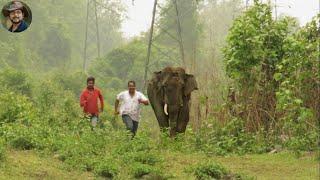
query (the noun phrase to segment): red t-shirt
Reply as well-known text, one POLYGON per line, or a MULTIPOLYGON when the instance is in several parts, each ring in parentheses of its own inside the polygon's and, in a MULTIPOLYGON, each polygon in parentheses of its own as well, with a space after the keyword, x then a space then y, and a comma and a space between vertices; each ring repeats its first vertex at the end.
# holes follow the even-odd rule
POLYGON ((97 88, 95 86, 93 90, 88 90, 86 87, 82 92, 82 93, 80 97, 80 106, 83 107, 84 112, 88 114, 94 115, 98 115, 99 114, 98 99, 100 100, 100 103, 102 110, 104 106, 104 102, 103 97, 100 90, 97 88))

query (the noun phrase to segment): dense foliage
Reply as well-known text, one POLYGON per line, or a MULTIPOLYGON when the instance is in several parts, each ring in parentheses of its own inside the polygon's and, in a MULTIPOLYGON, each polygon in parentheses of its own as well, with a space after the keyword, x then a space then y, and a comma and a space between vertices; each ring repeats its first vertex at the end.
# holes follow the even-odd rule
MULTIPOLYGON (((22 70, 35 73, 35 68, 37 68, 37 72, 45 73, 52 70, 62 68, 65 72, 70 71, 78 70, 82 67, 83 59, 83 53, 85 38, 87 7, 87 0, 67 0, 69 1, 55 0, 42 1, 34 0, 28 0, 24 2, 30 7, 33 14, 33 20, 29 28, 24 32, 18 35, 10 33, 2 29, 0 32, 0 50, 1 54, 0 61, 2 67, 11 67, 22 70)), ((98 7, 97 10, 99 21, 101 48, 104 52, 108 52, 115 47, 119 46, 124 41, 120 31, 121 23, 124 18, 123 14, 125 9, 122 3, 118 0, 104 1, 106 0, 97 0, 98 7)), ((96 41, 93 35, 95 31, 93 24, 94 11, 90 10, 90 21, 88 44, 89 50, 87 55, 90 61, 96 58, 97 50, 95 49, 96 41)), ((6 0, 0 0, 1 9, 8 1, 6 0)))
POLYGON ((319 40, 318 17, 304 27, 300 29, 296 24, 294 19, 287 17, 282 18, 278 20, 274 20, 269 6, 256 1, 255 6, 251 8, 238 18, 235 21, 228 35, 227 45, 225 49, 226 69, 229 76, 235 82, 234 87, 230 88, 229 103, 232 116, 239 117, 241 121, 245 121, 247 130, 258 132, 263 128, 263 132, 267 134, 269 140, 275 143, 283 143, 294 149, 301 150, 309 150, 317 148, 317 133, 318 129, 316 119, 319 119, 319 97, 315 94, 319 94, 319 65, 318 61, 319 53, 318 48, 319 40))
MULTIPOLYGON (((243 132, 239 134, 238 131, 241 125, 235 124, 231 124, 226 128, 219 130, 219 128, 213 130, 207 129, 205 133, 196 135, 189 128, 186 135, 179 136, 175 139, 170 139, 168 134, 163 134, 158 138, 154 138, 156 133, 145 127, 141 129, 136 137, 132 140, 130 135, 119 125, 120 121, 115 120, 108 109, 101 117, 102 121, 98 128, 93 131, 90 127, 89 121, 83 117, 74 93, 72 90, 77 86, 70 88, 64 88, 63 84, 55 74, 52 79, 45 79, 35 83, 27 79, 25 83, 32 83, 32 97, 27 94, 10 90, 5 86, 1 88, 0 95, 1 102, 0 115, 0 139, 3 139, 0 153, 3 159, 5 151, 4 145, 15 149, 24 150, 36 150, 43 153, 54 156, 68 165, 72 168, 94 172, 97 176, 110 177, 116 177, 120 179, 133 177, 137 178, 144 177, 165 179, 175 176, 163 171, 164 159, 160 155, 163 151, 188 153, 197 152, 205 152, 209 154, 221 154, 248 152, 259 152, 251 149, 252 144, 240 145, 250 139, 253 144, 254 140, 243 132), (205 141, 206 133, 212 133, 209 137, 214 137, 218 138, 209 142, 205 141), (232 139, 227 137, 232 130, 235 133, 232 139)), ((12 70, 8 73, 14 77, 22 72, 12 70)), ((67 82, 72 80, 72 76, 62 78, 67 82)))

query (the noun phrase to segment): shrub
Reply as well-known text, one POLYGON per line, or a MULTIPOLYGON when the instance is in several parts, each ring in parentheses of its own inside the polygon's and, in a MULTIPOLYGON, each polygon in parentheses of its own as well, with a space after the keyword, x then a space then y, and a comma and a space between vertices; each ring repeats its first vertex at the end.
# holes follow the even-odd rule
MULTIPOLYGON (((146 152, 152 150, 153 146, 152 147, 153 143, 151 140, 151 138, 141 132, 139 135, 135 136, 135 138, 131 141, 129 141, 126 143, 119 144, 114 151, 115 154, 122 155, 127 155, 128 152, 133 153, 142 152, 146 152)), ((131 135, 129 132, 129 137, 128 135, 127 139, 130 139, 131 135)))
POLYGON ((143 153, 139 152, 141 153, 137 153, 134 158, 135 161, 140 162, 144 164, 153 165, 157 164, 156 163, 161 161, 160 156, 159 158, 156 154, 152 153, 143 153))
POLYGON ((31 139, 29 138, 31 137, 18 137, 10 141, 10 144, 13 148, 23 150, 30 150, 34 148, 35 146, 31 139))
POLYGON ((19 120, 22 122, 26 123, 32 119, 33 111, 32 106, 33 106, 28 97, 12 92, 8 90, 3 90, 1 94, 0 95, 0 127, 2 123, 14 122, 19 120))
POLYGON ((157 179, 164 179, 164 177, 162 177, 162 174, 160 170, 152 166, 145 164, 138 163, 134 163, 131 167, 133 176, 136 178, 140 178, 146 176, 147 174, 151 178, 153 179, 157 177, 157 179))
POLYGON ((157 163, 162 161, 162 159, 154 153, 150 152, 147 152, 142 151, 138 152, 127 153, 124 158, 127 161, 134 162, 138 162, 144 164, 151 165, 155 165, 157 163))
POLYGON ((211 161, 208 162, 199 164, 194 167, 191 167, 191 170, 196 177, 196 178, 200 180, 211 179, 230 179, 243 180, 252 179, 254 178, 245 175, 236 173, 232 173, 224 167, 221 165, 211 161))
POLYGON ((78 97, 79 97, 81 92, 85 86, 86 84, 86 76, 83 72, 67 73, 67 74, 64 72, 56 72, 53 76, 53 81, 59 85, 63 90, 72 91, 75 96, 78 97))
POLYGON ((108 178, 113 178, 119 173, 119 169, 118 165, 114 163, 115 162, 110 159, 103 159, 102 158, 95 168, 95 173, 100 176, 108 178))
POLYGON ((211 162, 206 164, 201 164, 195 168, 194 174, 197 178, 198 179, 211 179, 209 178, 221 179, 228 174, 228 172, 224 167, 219 164, 211 162))
POLYGON ((40 136, 40 134, 35 127, 29 125, 25 125, 21 123, 17 122, 13 123, 7 123, 2 125, 1 129, 3 137, 9 145, 13 148, 21 150, 28 150, 36 148, 41 149, 42 149, 42 139, 45 137, 40 136))
POLYGON ((1 71, 0 72, 0 84, 5 87, 16 93, 22 94, 30 97, 31 95, 31 90, 32 86, 30 82, 29 81, 29 77, 26 73, 13 69, 9 68, 11 69, 5 69, 1 71))
POLYGON ((196 134, 194 139, 193 139, 195 146, 199 147, 207 153, 220 155, 224 155, 232 153, 240 154, 249 153, 262 153, 267 151, 270 145, 266 138, 265 138, 263 133, 259 132, 254 132, 256 133, 249 132, 245 129, 245 125, 243 120, 234 117, 231 121, 224 125, 216 124, 213 128, 209 128, 203 127, 200 133, 196 134))

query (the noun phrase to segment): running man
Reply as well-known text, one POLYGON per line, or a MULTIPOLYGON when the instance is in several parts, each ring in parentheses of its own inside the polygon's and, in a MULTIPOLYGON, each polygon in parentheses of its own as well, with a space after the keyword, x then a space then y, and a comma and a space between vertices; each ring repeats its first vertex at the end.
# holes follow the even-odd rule
POLYGON ((124 123, 126 126, 127 130, 132 131, 130 132, 133 134, 133 138, 135 136, 137 131, 140 117, 140 104, 149 105, 149 101, 148 100, 141 92, 137 91, 136 90, 136 85, 135 81, 129 81, 128 84, 128 90, 122 92, 118 94, 115 103, 115 115, 116 115, 120 114, 124 123), (120 103, 120 107, 119 109, 119 105, 120 103))
POLYGON ((95 78, 93 77, 88 77, 87 80, 87 87, 83 90, 81 95, 80 98, 80 105, 83 109, 84 113, 90 117, 92 127, 95 128, 99 120, 99 112, 103 112, 104 106, 104 100, 101 92, 98 88, 94 86, 95 82, 95 78), (100 110, 98 104, 98 103, 98 99, 100 102, 100 110))

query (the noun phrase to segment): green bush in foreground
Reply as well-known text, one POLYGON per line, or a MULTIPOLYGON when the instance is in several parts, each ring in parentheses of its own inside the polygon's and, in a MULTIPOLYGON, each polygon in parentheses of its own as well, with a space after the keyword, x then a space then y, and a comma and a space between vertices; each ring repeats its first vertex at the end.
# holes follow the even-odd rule
POLYGON ((208 162, 199 164, 194 167, 191 168, 191 171, 197 179, 201 180, 214 179, 222 180, 226 179, 243 180, 247 180, 252 179, 254 178, 243 175, 235 173, 231 173, 231 172, 221 165, 217 163, 208 161, 210 162, 208 162))
POLYGON ((32 103, 30 103, 30 99, 26 96, 15 93, 10 90, 6 89, 0 89, 0 126, 5 123, 11 123, 16 121, 20 121, 23 123, 27 123, 31 119, 34 112, 32 108, 32 103))
POLYGON ((157 168, 153 166, 145 164, 138 163, 134 163, 131 167, 132 175, 133 173, 134 178, 154 179, 168 179, 163 174, 160 169, 157 168))
POLYGON ((113 160, 101 160, 99 164, 97 165, 95 169, 95 173, 100 176, 107 178, 113 178, 119 173, 119 169, 118 165, 113 162, 111 161, 113 160))
POLYGON ((228 171, 222 166, 218 164, 214 163, 210 163, 208 164, 202 164, 197 167, 196 168, 194 174, 197 178, 198 179, 208 179, 210 178, 221 179, 228 174, 228 171))
POLYGON ((30 150, 35 148, 35 146, 32 141, 29 137, 18 137, 16 138, 12 140, 11 140, 10 144, 13 148, 21 150, 30 150))

